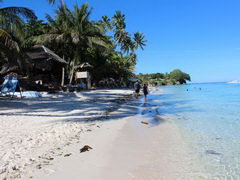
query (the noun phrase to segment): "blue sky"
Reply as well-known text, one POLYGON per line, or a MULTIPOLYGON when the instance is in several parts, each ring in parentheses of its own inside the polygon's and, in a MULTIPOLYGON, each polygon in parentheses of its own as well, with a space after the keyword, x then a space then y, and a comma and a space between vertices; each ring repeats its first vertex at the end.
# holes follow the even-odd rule
MULTIPOLYGON (((87 1, 81 0, 65 0, 67 5, 71 6, 77 3, 80 5, 84 2, 88 2, 93 9, 92 18, 98 20, 103 15, 112 16, 116 10, 120 10, 126 15, 127 23, 127 31, 132 32, 140 31, 144 33, 148 41, 147 46, 144 51, 138 51, 138 63, 136 69, 136 73, 168 72, 174 69, 178 68, 190 74, 193 82, 209 82, 226 81, 240 78, 240 0, 147 0, 91 0, 87 1)), ((5 0, 0 6, 24 6, 30 8, 35 11, 39 19, 44 19, 46 13, 53 14, 56 5, 52 6, 47 3, 47 0, 5 0)))

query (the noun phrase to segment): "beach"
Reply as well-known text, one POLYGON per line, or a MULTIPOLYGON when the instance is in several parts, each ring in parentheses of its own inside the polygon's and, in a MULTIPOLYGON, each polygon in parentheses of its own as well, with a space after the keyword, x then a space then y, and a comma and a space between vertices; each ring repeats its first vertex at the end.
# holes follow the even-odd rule
POLYGON ((19 99, 1 99, 0 104, 0 125, 0 155, 1 159, 0 166, 0 179, 42 179, 46 180, 55 179, 168 179, 202 177, 202 170, 194 153, 182 137, 181 133, 176 125, 159 114, 149 115, 156 112, 154 108, 145 106, 141 99, 135 100, 132 99, 132 90, 96 90, 94 91, 86 91, 79 93, 62 93, 45 95, 43 98, 19 99), (87 144, 92 148, 85 152, 80 153, 80 149, 87 144), (140 123, 143 121, 148 123, 146 124, 140 123))

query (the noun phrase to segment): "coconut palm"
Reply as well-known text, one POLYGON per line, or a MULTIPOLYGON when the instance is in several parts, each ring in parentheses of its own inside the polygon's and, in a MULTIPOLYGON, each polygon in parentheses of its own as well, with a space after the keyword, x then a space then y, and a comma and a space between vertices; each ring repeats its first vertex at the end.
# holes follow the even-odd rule
MULTIPOLYGON (((114 25, 114 38, 120 46, 120 49, 125 53, 129 54, 130 50, 132 55, 133 53, 134 54, 136 50, 140 47, 142 50, 145 45, 146 47, 146 40, 144 40, 144 36, 143 33, 138 33, 140 32, 135 33, 133 39, 132 39, 131 35, 127 32, 126 31, 125 15, 120 12, 122 11, 116 11, 115 15, 113 16, 113 20, 112 24, 114 25)), ((130 56, 133 57, 131 54, 130 56)))
POLYGON ((112 28, 112 23, 109 17, 107 16, 102 16, 102 20, 100 20, 100 24, 103 25, 105 32, 112 30, 113 26, 112 28))
POLYGON ((113 17, 113 22, 112 22, 115 27, 114 32, 114 39, 120 44, 124 43, 128 38, 128 34, 125 30, 126 26, 125 19, 125 15, 120 12, 122 11, 116 11, 115 15, 113 17))
POLYGON ((13 35, 17 36, 21 35, 21 27, 23 24, 24 23, 22 18, 20 17, 27 18, 31 18, 35 17, 35 15, 32 10, 22 7, 6 7, 4 8, 0 8, 0 31, 1 29, 0 38, 3 41, 0 41, 0 42, 2 46, 4 45, 10 48, 17 48, 16 43, 11 36, 13 35))
POLYGON ((53 43, 58 44, 63 47, 67 45, 69 49, 71 55, 65 55, 71 58, 70 65, 70 72, 71 76, 70 81, 71 84, 74 71, 74 66, 81 63, 84 59, 84 55, 85 51, 89 48, 97 48, 95 47, 104 48, 108 48, 111 43, 107 38, 102 32, 100 27, 91 21, 89 19, 90 15, 92 11, 87 4, 83 4, 80 8, 78 6, 74 6, 74 11, 69 10, 66 6, 64 7, 60 7, 56 12, 56 17, 55 21, 51 16, 47 16, 51 29, 49 33, 39 36, 36 40, 41 43, 53 43))
POLYGON ((21 60, 21 48, 19 42, 19 41, 24 33, 23 34, 22 28, 25 19, 34 18, 35 16, 34 12, 32 10, 22 7, 3 7, 5 8, 0 8, 0 41, 1 57, 5 57, 0 59, 2 59, 1 65, 2 64, 6 64, 6 63, 12 66, 17 66, 23 69, 26 68, 22 65, 25 63, 21 60))
POLYGON ((148 41, 146 41, 144 36, 143 33, 140 33, 138 32, 134 34, 134 38, 133 49, 134 50, 138 49, 140 47, 143 51, 143 47, 146 46, 146 42, 148 41))
POLYGON ((0 47, 4 48, 2 47, 4 47, 12 49, 14 49, 19 52, 19 47, 17 42, 13 40, 10 34, 4 30, 2 29, 0 29, 0 47))

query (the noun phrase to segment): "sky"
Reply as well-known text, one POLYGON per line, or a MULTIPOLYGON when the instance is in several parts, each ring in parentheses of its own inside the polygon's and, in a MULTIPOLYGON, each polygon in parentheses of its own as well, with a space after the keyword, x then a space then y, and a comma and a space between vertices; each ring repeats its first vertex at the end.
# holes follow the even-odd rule
MULTIPOLYGON (((219 82, 240 79, 240 0, 144 0, 74 0, 65 0, 66 4, 70 7, 76 4, 88 3, 93 8, 92 17, 93 20, 99 20, 101 16, 106 15, 110 17, 114 14, 116 10, 120 10, 126 15, 127 31, 131 33, 138 32, 143 32, 147 41, 147 45, 143 51, 138 50, 138 61, 135 73, 152 73, 159 72, 163 73, 172 71, 174 69, 179 69, 191 75, 192 82, 219 82)), ((23 6, 34 10, 39 19, 45 19, 45 14, 54 15, 54 10, 58 5, 49 5, 46 0, 4 0, 0 7, 11 6, 23 6)))

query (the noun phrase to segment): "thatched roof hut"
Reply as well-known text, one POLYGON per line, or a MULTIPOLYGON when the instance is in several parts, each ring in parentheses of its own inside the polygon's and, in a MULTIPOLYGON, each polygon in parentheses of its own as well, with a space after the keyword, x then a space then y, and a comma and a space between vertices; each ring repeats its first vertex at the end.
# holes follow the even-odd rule
POLYGON ((63 66, 67 64, 67 62, 52 51, 46 47, 45 46, 41 46, 37 45, 38 46, 35 46, 26 51, 26 54, 31 58, 32 62, 33 63, 35 67, 33 68, 39 69, 43 71, 49 71, 52 69, 51 64, 60 64, 63 66))
POLYGON ((35 80, 40 80, 40 79, 46 82, 47 81, 54 81, 61 82, 62 68, 67 65, 67 62, 45 46, 37 45, 33 47, 27 50, 26 53, 31 60, 32 62, 32 74, 35 80), (42 76, 44 75, 45 77, 42 76))

